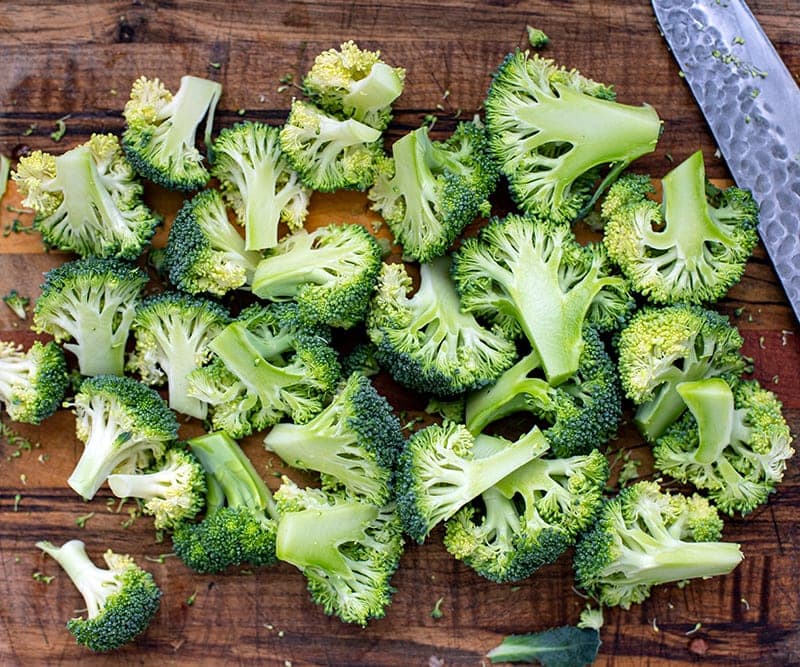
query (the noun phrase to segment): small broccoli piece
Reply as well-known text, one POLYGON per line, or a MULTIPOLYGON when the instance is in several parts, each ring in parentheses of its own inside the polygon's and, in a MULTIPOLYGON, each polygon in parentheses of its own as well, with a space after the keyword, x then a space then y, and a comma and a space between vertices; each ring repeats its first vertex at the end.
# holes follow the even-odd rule
POLYGON ((86 500, 90 500, 112 472, 131 473, 145 469, 163 458, 167 445, 177 438, 178 425, 174 415, 158 392, 128 377, 109 375, 102 375, 85 379, 70 404, 76 417, 76 434, 85 446, 78 462, 68 480, 68 485, 86 500))
POLYGON ((208 405, 188 394, 188 375, 207 361, 210 355, 208 344, 230 321, 230 316, 223 306, 209 299, 173 291, 169 291, 147 297, 137 305, 131 328, 135 338, 135 348, 128 360, 127 368, 138 373, 144 383, 156 386, 167 380, 169 405, 173 410, 201 419, 205 419, 208 405))
POLYGON ((490 135, 490 144, 503 174, 507 176, 513 198, 523 211, 539 213, 558 221, 568 222, 578 217, 633 160, 654 150, 663 127, 655 110, 648 105, 638 107, 617 103, 612 88, 584 77, 579 72, 560 67, 552 60, 518 50, 509 54, 494 74, 485 103, 487 127, 490 135), (602 165, 610 165, 610 171, 599 186, 595 187, 602 165))
POLYGON ((354 189, 363 190, 369 187, 374 181, 377 160, 384 155, 380 131, 351 118, 344 120, 328 114, 310 103, 294 99, 288 118, 279 135, 281 150, 307 187, 322 192, 330 192, 340 189, 354 189))
POLYGON ((270 491, 248 458, 234 440, 223 432, 205 434, 188 440, 187 444, 206 472, 207 480, 206 513, 202 520, 196 523, 187 521, 176 525, 172 537, 175 552, 184 564, 197 573, 221 572, 229 567, 246 563, 255 566, 266 566, 276 563, 275 547, 278 513, 270 491))
POLYGON ((501 437, 482 434, 474 437, 463 425, 446 421, 442 424, 434 424, 414 433, 409 439, 399 457, 396 489, 397 505, 406 533, 421 544, 437 523, 447 520, 462 507, 518 468, 546 451, 548 447, 546 438, 537 427, 513 442, 501 437), (492 453, 481 456, 486 450, 492 453))
POLYGON ((143 188, 132 168, 125 158, 117 137, 112 134, 93 134, 87 142, 57 157, 37 150, 21 158, 12 176, 24 198, 22 203, 35 211, 34 227, 39 231, 46 246, 75 252, 81 256, 115 257, 132 260, 137 258, 149 242, 161 220, 160 216, 149 209, 142 200, 143 188))
POLYGON ((5 195, 7 188, 11 167, 11 161, 9 157, 0 153, 0 200, 5 195))
POLYGON ((731 386, 720 377, 677 384, 676 389, 689 410, 656 441, 653 452, 657 469, 683 482, 689 482, 699 489, 707 490, 710 498, 723 512, 747 514, 766 502, 769 495, 783 478, 787 460, 794 454, 790 430, 782 413, 782 406, 775 394, 765 389, 756 380, 743 380, 731 386))
POLYGON ((27 309, 30 304, 30 298, 22 295, 17 290, 13 289, 10 292, 2 297, 3 301, 21 321, 27 319, 27 309))
POLYGON ((530 25, 529 24, 526 28, 528 41, 531 47, 535 49, 541 49, 548 45, 550 41, 550 39, 546 33, 540 29, 530 25))
POLYGON ((107 568, 98 567, 89 558, 82 540, 71 540, 58 547, 47 541, 37 542, 36 546, 57 561, 72 581, 84 599, 86 606, 87 618, 77 617, 68 620, 66 627, 78 643, 96 652, 112 651, 131 642, 148 628, 160 605, 161 591, 150 573, 138 566, 130 556, 116 553, 109 549, 103 554, 107 568))
POLYGON ((297 174, 289 165, 280 148, 279 138, 280 128, 257 122, 246 121, 221 130, 214 144, 212 173, 219 181, 222 192, 229 205, 235 210, 238 221, 245 226, 246 250, 255 250, 274 247, 279 240, 279 222, 285 222, 292 231, 301 228, 307 214, 311 192, 300 182, 297 174))
POLYGON ((399 67, 391 67, 381 60, 379 51, 362 50, 352 41, 346 41, 338 49, 329 49, 316 56, 313 66, 303 79, 303 92, 318 106, 328 112, 356 120, 379 130, 385 130, 392 117, 391 104, 402 94, 406 71, 399 67))
POLYGON ((10 418, 15 421, 29 423, 38 425, 57 410, 63 399, 69 382, 66 363, 63 352, 59 346, 52 342, 43 343, 36 340, 26 352, 22 346, 0 340, 0 397, 10 418))
POLYGON ((195 145, 197 129, 205 116, 206 120, 204 142, 206 148, 211 147, 211 133, 216 106, 222 91, 221 85, 216 82, 192 76, 182 76, 178 92, 174 96, 158 78, 152 79, 142 76, 133 83, 129 100, 125 105, 123 112, 126 124, 122 139, 122 145, 129 160, 140 175, 167 189, 188 192, 204 187, 209 179, 209 173, 204 164, 202 155, 195 145))
POLYGON ((539 356, 548 382, 554 386, 574 375, 578 368, 584 344, 583 331, 585 324, 605 331, 619 327, 633 306, 626 279, 611 273, 611 268, 601 244, 579 245, 568 226, 529 216, 510 214, 503 218, 493 218, 478 236, 466 239, 454 255, 452 272, 463 308, 468 312, 488 317, 507 329, 523 333, 539 356))
POLYGON ((449 273, 451 262, 449 257, 443 256, 421 265, 419 289, 409 298, 412 281, 404 264, 384 264, 367 317, 367 333, 376 347, 376 355, 380 364, 387 369, 397 382, 423 393, 446 397, 483 386, 492 381, 515 361, 517 352, 514 340, 498 328, 488 329, 478 322, 473 315, 461 312, 459 299, 449 273))
POLYGON ((578 539, 575 554, 575 567, 577 583, 602 604, 627 608, 648 598, 653 586, 673 582, 684 583, 693 578, 706 578, 727 574, 737 566, 743 558, 739 544, 720 541, 723 524, 714 506, 697 494, 690 496, 662 492, 656 482, 642 481, 622 490, 616 498, 606 500, 594 525, 578 539))
POLYGON ((326 614, 335 616, 345 622, 365 626, 369 620, 383 617, 394 591, 390 581, 398 566, 404 545, 402 525, 393 504, 379 506, 357 500, 343 492, 330 492, 309 488, 301 489, 285 477, 275 496, 280 518, 277 531, 276 550, 278 559, 292 564, 304 573, 312 600, 323 607, 326 614))
POLYGON ((606 221, 603 242, 611 259, 618 264, 634 288, 653 302, 667 304, 681 302, 700 303, 718 301, 741 278, 747 261, 757 243, 758 205, 749 192, 732 186, 722 191, 706 180, 702 151, 698 151, 662 178, 663 195, 661 204, 646 197, 654 191, 649 178, 625 174, 611 187, 603 204, 603 216, 606 221))
POLYGON ((382 505, 389 501, 392 493, 393 473, 396 459, 405 442, 399 422, 387 400, 377 392, 368 378, 354 372, 341 386, 328 406, 306 424, 281 423, 274 425, 263 441, 266 449, 275 452, 287 463, 296 468, 321 472, 323 488, 333 491, 343 486, 351 495, 363 497, 367 502, 382 505))
POLYGON ((382 250, 375 238, 362 225, 341 223, 320 227, 311 232, 299 230, 286 237, 276 246, 268 250, 256 269, 251 289, 257 297, 274 301, 295 300, 299 307, 301 317, 311 322, 319 322, 335 327, 350 328, 363 320, 382 264, 382 250))
POLYGON ((125 348, 136 305, 141 292, 148 280, 147 272, 123 260, 91 258, 67 262, 47 272, 41 293, 35 304, 33 318, 33 331, 50 333, 57 342, 68 341, 63 347, 77 357, 80 373, 84 375, 123 374, 125 348))
POLYGON ((637 405, 634 421, 648 441, 654 441, 685 411, 686 405, 676 390, 678 383, 712 377, 721 377, 733 381, 749 368, 749 360, 740 353, 744 340, 738 330, 721 313, 690 304, 677 304, 661 308, 651 306, 640 309, 620 332, 616 340, 619 374, 623 391, 637 405))
POLYGON ((120 498, 135 498, 143 500, 143 512, 154 517, 154 525, 157 530, 171 530, 180 523, 191 520, 202 510, 205 503, 206 486, 205 471, 201 464, 189 450, 172 447, 167 450, 164 459, 151 468, 141 473, 112 474, 108 478, 109 487, 114 495, 120 498))

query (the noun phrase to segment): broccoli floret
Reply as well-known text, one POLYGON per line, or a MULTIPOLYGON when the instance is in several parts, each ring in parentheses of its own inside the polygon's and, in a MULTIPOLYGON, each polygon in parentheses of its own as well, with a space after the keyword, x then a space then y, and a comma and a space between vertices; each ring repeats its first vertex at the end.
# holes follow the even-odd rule
POLYGON ((116 136, 112 134, 93 134, 87 142, 59 156, 36 150, 20 159, 13 178, 24 197, 23 204, 35 211, 34 227, 39 231, 46 246, 75 252, 83 257, 94 256, 136 259, 150 240, 162 219, 143 203, 143 188, 125 157, 116 136))
POLYGON ((739 544, 720 541, 723 524, 714 506, 697 494, 690 496, 662 492, 656 482, 642 481, 622 490, 616 498, 606 500, 594 525, 578 539, 575 554, 575 567, 577 583, 602 604, 628 609, 631 604, 640 603, 648 597, 653 586, 673 582, 684 583, 693 578, 705 578, 727 574, 737 566, 743 558, 739 544))
POLYGON ((57 342, 69 341, 62 346, 77 357, 80 373, 84 375, 123 374, 125 348, 136 305, 141 292, 148 280, 147 272, 123 260, 90 257, 65 263, 47 272, 41 293, 35 304, 33 318, 33 331, 50 333, 57 342))
POLYGON ((495 582, 519 581, 529 576, 542 565, 554 562, 576 539, 578 534, 590 525, 602 503, 604 489, 609 473, 608 461, 597 449, 589 454, 567 458, 539 457, 519 468, 483 493, 480 497, 463 508, 447 522, 444 543, 449 552, 467 564, 479 574, 495 582))
POLYGON ((129 160, 140 175, 167 189, 188 192, 204 187, 209 179, 209 173, 204 164, 202 155, 195 145, 197 130, 205 116, 206 120, 204 139, 206 150, 211 146, 211 133, 216 106, 222 91, 221 85, 216 82, 192 76, 182 76, 178 93, 173 96, 158 78, 152 79, 142 76, 133 83, 129 100, 125 105, 123 112, 126 124, 122 139, 122 145, 129 160))
POLYGON ((299 182, 299 178, 281 152, 279 140, 280 128, 258 122, 246 121, 221 130, 213 146, 213 158, 212 175, 219 179, 221 190, 227 202, 235 211, 239 222, 245 226, 246 250, 257 250, 276 246, 279 238, 279 222, 285 222, 291 230, 300 229, 307 215, 311 191, 299 182))
POLYGON ((242 437, 271 426, 285 416, 297 423, 307 422, 321 411, 334 391, 340 378, 340 368, 336 353, 330 345, 330 334, 324 326, 312 327, 300 320, 295 303, 265 305, 255 304, 247 308, 208 344, 213 358, 208 365, 189 374, 189 394, 212 405, 211 422, 215 430, 222 430, 234 437, 242 437))
POLYGON ((424 263, 444 253, 463 229, 479 215, 488 215, 490 208, 488 197, 494 189, 498 178, 498 170, 489 150, 486 129, 477 122, 460 122, 450 138, 443 142, 431 141, 426 125, 398 139, 392 146, 392 158, 380 161, 375 183, 367 195, 374 202, 372 208, 380 212, 398 242, 402 244, 405 256, 424 263))
POLYGON ((461 312, 459 299, 450 275, 451 260, 447 255, 421 265, 419 288, 411 297, 407 296, 412 286, 411 278, 404 264, 384 264, 367 317, 367 333, 376 347, 377 360, 399 383, 426 394, 447 397, 486 385, 515 362, 517 352, 514 340, 498 328, 488 329, 476 320, 473 315, 461 312))
POLYGON ((662 129, 661 121, 653 108, 647 105, 638 107, 617 103, 612 88, 584 77, 579 72, 560 67, 552 60, 518 50, 509 54, 494 74, 485 103, 487 127, 490 135, 490 144, 502 172, 508 179, 512 196, 523 211, 539 213, 558 221, 569 222, 589 208, 594 200, 633 160, 654 150, 662 129), (600 185, 594 188, 602 165, 610 165, 610 171, 600 185))
POLYGON ((555 455, 559 457, 586 454, 609 441, 617 431, 622 417, 622 394, 617 375, 616 365, 606 351, 600 336, 591 328, 585 331, 585 344, 576 373, 556 387, 550 386, 542 376, 538 355, 533 350, 504 373, 490 386, 468 395, 466 402, 465 424, 474 435, 482 432, 490 423, 507 416, 519 413, 529 413, 540 423, 555 455))
POLYGON ((109 549, 103 554, 107 568, 98 567, 88 558, 83 541, 75 539, 58 547, 47 541, 40 541, 35 545, 58 562, 83 597, 86 605, 87 618, 77 617, 68 620, 66 627, 78 643, 96 652, 112 651, 131 642, 148 628, 160 605, 161 591, 150 573, 138 566, 130 556, 116 553, 109 549))
POLYGON ((207 476, 206 514, 200 522, 184 522, 176 525, 172 537, 175 552, 185 565, 195 572, 202 573, 221 572, 229 567, 247 563, 254 566, 266 566, 276 563, 275 547, 278 513, 271 493, 251 462, 234 440, 223 432, 204 434, 186 441, 192 452, 201 463, 207 476))
POLYGON ((686 407, 676 388, 679 383, 713 377, 734 380, 749 368, 749 360, 740 353, 744 340, 739 332, 723 314, 696 305, 678 304, 661 308, 651 306, 640 309, 620 332, 616 340, 619 374, 623 390, 637 407, 634 419, 642 434, 651 442, 663 434, 667 427, 680 417, 686 407))
POLYGON ((158 385, 167 380, 169 406, 174 410, 204 420, 207 413, 207 404, 189 395, 187 378, 190 372, 202 366, 211 355, 207 344, 230 322, 230 316, 223 306, 209 299, 174 291, 169 291, 147 297, 138 304, 131 327, 135 338, 135 348, 128 360, 128 369, 137 372, 145 384, 158 385))
POLYGON ((280 516, 277 532, 276 551, 279 559, 292 564, 304 573, 312 600, 323 607, 326 614, 336 616, 342 621, 366 626, 369 620, 383 617, 394 590, 390 581, 398 566, 404 545, 402 525, 393 504, 379 506, 357 500, 343 492, 328 492, 311 488, 301 489, 285 477, 275 496, 280 516))
POLYGON ((30 304, 30 298, 22 295, 17 290, 13 289, 1 298, 4 302, 20 320, 26 320, 28 315, 27 310, 30 304))
POLYGON ((313 66, 303 79, 303 92, 323 110, 354 119, 379 130, 385 130, 392 117, 391 104, 402 94, 406 71, 399 67, 391 67, 381 60, 379 51, 362 50, 352 41, 346 41, 338 49, 329 49, 316 56, 313 66))
POLYGON ((252 290, 257 297, 273 301, 296 300, 302 317, 311 322, 319 322, 335 327, 350 328, 363 320, 382 264, 382 249, 376 240, 363 225, 341 223, 320 227, 311 232, 299 230, 286 237, 276 246, 268 250, 264 259, 259 263, 253 279, 252 290))
POLYGON ((373 183, 376 169, 376 161, 384 155, 380 131, 351 118, 344 120, 328 114, 310 103, 294 99, 288 118, 279 135, 281 149, 306 186, 316 191, 331 192, 340 189, 353 189, 364 190, 373 183))
POLYGON ((65 357, 60 347, 56 343, 35 341, 27 351, 20 345, 0 340, 0 398, 10 418, 15 421, 29 423, 38 425, 57 410, 63 399, 69 382, 65 357))
POLYGON ((305 424, 281 423, 275 425, 265 437, 264 444, 267 449, 276 453, 287 463, 296 468, 321 472, 323 489, 335 490, 342 486, 351 494, 362 497, 368 502, 380 505, 387 503, 391 496, 395 461, 405 442, 399 422, 387 400, 377 392, 367 377, 354 372, 343 384, 325 409, 305 424))
POLYGON ((702 151, 698 151, 662 178, 662 204, 646 197, 655 190, 647 177, 624 175, 610 188, 602 208, 605 225, 603 242, 611 259, 618 264, 634 288, 653 302, 667 304, 682 302, 698 303, 718 301, 741 278, 747 261, 757 243, 758 205, 749 192, 732 186, 723 191, 706 180, 702 151))
POLYGON ((550 41, 550 39, 546 33, 540 29, 530 25, 529 24, 526 28, 528 41, 531 47, 535 49, 541 49, 548 45, 550 41))
POLYGON ((529 216, 510 214, 503 218, 493 218, 478 236, 466 239, 454 256, 452 271, 463 309, 490 318, 507 328, 523 333, 539 356, 548 382, 555 386, 577 372, 584 344, 583 331, 585 324, 609 331, 619 326, 633 306, 626 279, 610 273, 610 265, 601 244, 580 245, 568 226, 529 216))
POLYGON ((657 469, 683 482, 689 482, 699 489, 707 490, 709 496, 723 512, 746 514, 766 502, 769 495, 783 478, 787 460, 794 454, 790 430, 782 413, 782 406, 775 394, 765 389, 756 380, 744 380, 731 385, 720 377, 677 384, 676 389, 689 410, 656 441, 653 452, 657 469))
POLYGON ((546 439, 539 429, 534 428, 514 442, 501 437, 484 434, 474 436, 461 424, 446 421, 442 424, 434 424, 414 433, 409 439, 399 457, 396 489, 397 505, 406 533, 421 544, 437 523, 447 520, 462 507, 518 468, 545 452, 548 447, 546 439), (492 453, 483 456, 479 454, 487 451, 492 453))
POLYGON ((71 403, 76 419, 76 434, 85 446, 78 462, 68 480, 68 485, 86 500, 90 500, 112 472, 132 473, 150 467, 154 461, 162 460, 168 444, 177 438, 178 426, 175 416, 157 392, 129 377, 110 375, 102 375, 84 379, 71 403))
POLYGON ((180 523, 191 520, 204 508, 206 489, 205 470, 193 454, 188 450, 172 446, 167 451, 163 460, 150 469, 140 473, 113 474, 108 477, 108 484, 113 494, 119 498, 136 498, 144 501, 142 506, 145 514, 154 516, 154 525, 157 530, 171 530, 180 523))

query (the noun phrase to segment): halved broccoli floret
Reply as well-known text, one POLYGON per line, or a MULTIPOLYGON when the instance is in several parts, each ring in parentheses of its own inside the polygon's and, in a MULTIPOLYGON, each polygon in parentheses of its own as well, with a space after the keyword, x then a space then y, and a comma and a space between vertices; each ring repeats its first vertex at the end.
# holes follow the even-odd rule
POLYGON ((0 398, 11 420, 38 425, 57 410, 63 399, 69 383, 65 358, 62 349, 53 342, 42 343, 36 340, 27 351, 20 345, 0 340, 0 398))
POLYGON ((30 298, 22 295, 15 289, 12 289, 6 294, 2 296, 2 300, 21 321, 27 319, 28 314, 27 310, 30 304, 30 298))

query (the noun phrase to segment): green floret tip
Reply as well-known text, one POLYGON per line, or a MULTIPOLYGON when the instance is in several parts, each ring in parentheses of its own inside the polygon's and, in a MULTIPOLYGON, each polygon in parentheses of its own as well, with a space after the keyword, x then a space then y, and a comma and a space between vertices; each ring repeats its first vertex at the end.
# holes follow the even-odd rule
POLYGON ((69 577, 83 597, 86 605, 86 618, 76 617, 69 620, 65 626, 78 643, 96 652, 112 651, 130 643, 147 629, 160 606, 161 591, 150 573, 138 566, 130 556, 118 554, 109 549, 103 554, 107 568, 98 567, 88 558, 83 541, 71 540, 58 547, 47 541, 38 542, 36 546, 56 560, 69 577))
POLYGON ((45 419, 55 413, 63 399, 69 383, 66 363, 63 351, 55 342, 44 343, 36 340, 28 350, 10 342, 0 341, 0 398, 10 419, 14 421, 38 425, 45 419))
POLYGON ((27 309, 30 304, 30 298, 22 295, 17 290, 13 289, 1 298, 4 302, 21 321, 27 319, 27 309))

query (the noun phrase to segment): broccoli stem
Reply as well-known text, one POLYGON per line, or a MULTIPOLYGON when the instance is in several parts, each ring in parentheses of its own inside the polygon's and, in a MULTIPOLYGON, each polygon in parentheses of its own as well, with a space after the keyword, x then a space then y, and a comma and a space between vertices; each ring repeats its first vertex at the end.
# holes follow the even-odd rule
POLYGON ((344 109, 357 109, 357 119, 362 120, 371 111, 388 107, 402 93, 403 83, 393 67, 381 62, 376 62, 371 68, 367 76, 353 83, 348 94, 343 97, 342 101, 344 109))
POLYGON ((13 355, 8 354, 8 350, 1 350, 7 355, 0 359, 0 400, 7 403, 11 398, 15 386, 19 385, 21 380, 34 368, 27 354, 21 352, 13 355))
POLYGON ((109 486, 113 494, 118 498, 136 498, 146 500, 162 496, 176 478, 173 470, 160 470, 155 472, 131 474, 114 474, 109 477, 109 486))
POLYGON ((733 393, 728 383, 718 377, 691 382, 677 384, 677 391, 694 417, 697 424, 699 444, 694 456, 696 461, 703 464, 709 464, 721 460, 723 452, 731 441, 735 414, 733 393))
POLYGON ((433 154, 432 146, 427 129, 423 127, 407 134, 395 142, 392 147, 396 173, 394 178, 396 190, 402 194, 406 216, 411 212, 424 217, 429 221, 416 222, 424 228, 431 224, 435 227, 440 225, 432 208, 432 203, 438 199, 437 194, 434 190, 436 181, 431 171, 432 166, 427 159, 433 154))
POLYGON ((159 124, 155 131, 159 138, 159 142, 165 155, 175 157, 183 155, 188 150, 193 150, 195 146, 196 130, 205 115, 206 119, 204 141, 207 151, 212 150, 211 134, 215 109, 221 94, 221 87, 219 83, 201 78, 187 75, 182 77, 179 89, 168 106, 170 113, 169 122, 159 124))

